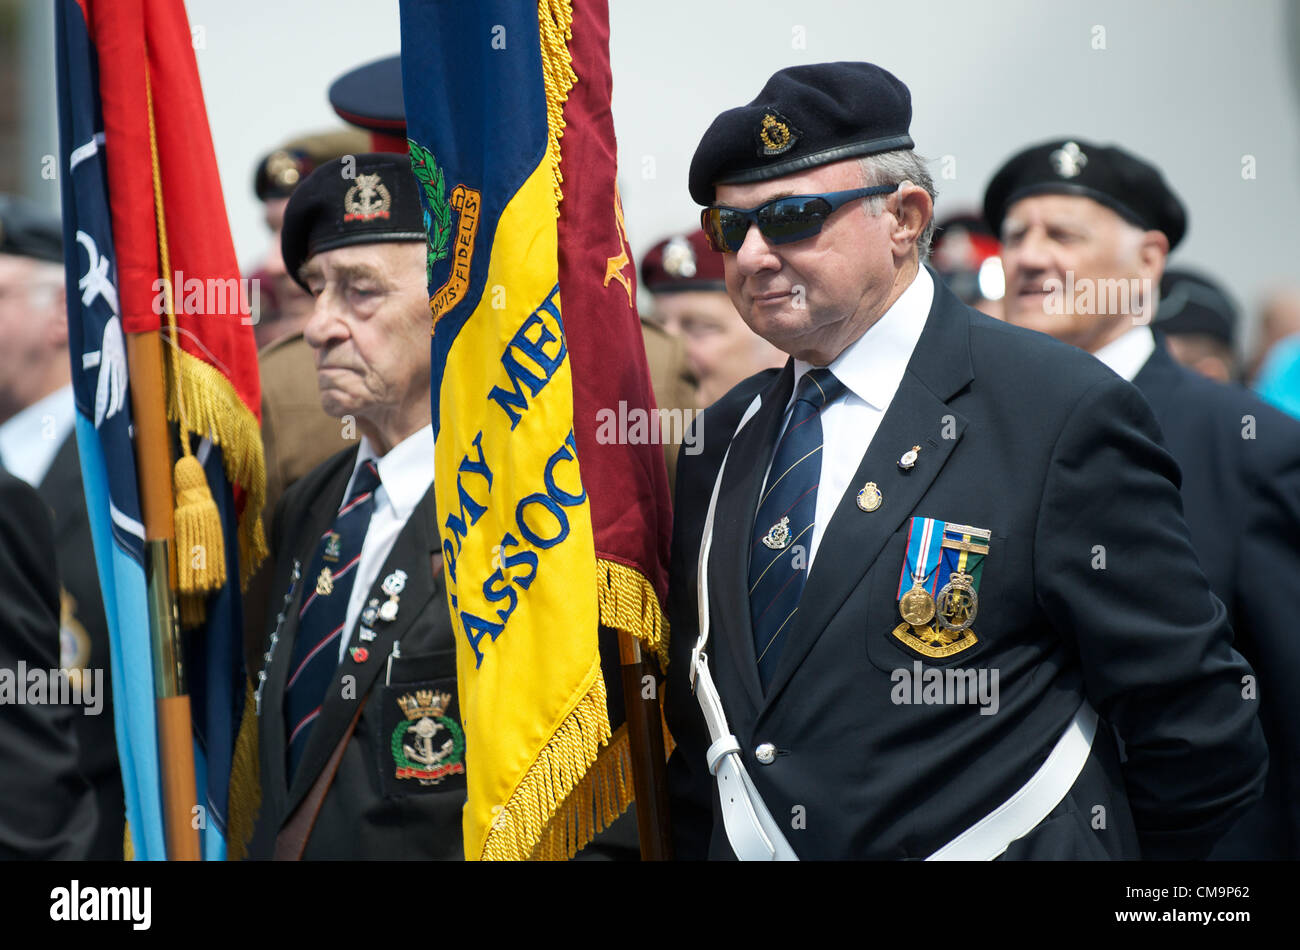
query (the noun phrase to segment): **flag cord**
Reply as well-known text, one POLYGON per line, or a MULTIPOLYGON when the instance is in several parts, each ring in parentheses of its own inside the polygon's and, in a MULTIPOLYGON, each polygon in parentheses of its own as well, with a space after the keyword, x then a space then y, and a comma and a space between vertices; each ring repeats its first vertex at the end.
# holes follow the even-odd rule
POLYGON ((175 512, 174 519, 178 591, 181 595, 181 618, 183 626, 196 626, 204 620, 206 595, 223 587, 226 581, 226 560, 220 514, 212 497, 203 468, 193 454, 181 376, 181 357, 173 292, 150 72, 146 64, 145 79, 151 167, 164 305, 171 347, 168 352, 171 380, 179 418, 179 440, 182 454, 174 469, 175 512))

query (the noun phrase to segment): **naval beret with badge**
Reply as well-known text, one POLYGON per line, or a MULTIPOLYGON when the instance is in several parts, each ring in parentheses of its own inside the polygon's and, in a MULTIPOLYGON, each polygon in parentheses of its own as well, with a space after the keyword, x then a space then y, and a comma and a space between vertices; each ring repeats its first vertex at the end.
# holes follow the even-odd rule
POLYGON ((16 195, 0 194, 0 253, 51 262, 62 262, 62 227, 58 216, 29 200, 16 195))
POLYGON ((426 240, 419 190, 407 155, 392 153, 364 153, 325 163, 314 170, 294 191, 286 208, 281 244, 286 271, 306 290, 298 271, 309 258, 322 252, 350 245, 385 242, 426 240))
POLYGON ((712 249, 703 230, 697 229, 685 235, 677 235, 659 242, 643 256, 641 268, 642 287, 655 294, 688 291, 726 291, 723 254, 712 249))
POLYGON ((775 72, 752 102, 719 114, 705 133, 694 154, 689 173, 689 193, 698 204, 707 206, 714 201, 714 186, 768 180, 837 161, 914 147, 909 132, 911 109, 910 92, 900 80, 879 66, 862 62, 834 62, 791 67, 775 72))
POLYGON ((985 219, 996 234, 1000 234, 1007 211, 1016 201, 1036 195, 1059 194, 1088 197, 1114 211, 1130 223, 1145 230, 1159 230, 1167 236, 1171 251, 1186 233, 1187 217, 1183 204, 1154 166, 1117 146, 1099 146, 1077 138, 1056 140, 1028 148, 1008 160, 995 175, 986 190, 984 205, 985 219))

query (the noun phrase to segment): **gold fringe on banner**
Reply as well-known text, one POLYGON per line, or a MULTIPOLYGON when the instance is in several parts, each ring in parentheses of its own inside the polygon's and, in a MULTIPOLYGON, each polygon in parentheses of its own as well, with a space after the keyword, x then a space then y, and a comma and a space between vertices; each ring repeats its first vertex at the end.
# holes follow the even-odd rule
POLYGON ((260 771, 258 736, 258 718, 256 714, 255 695, 251 682, 246 682, 246 698, 239 731, 234 748, 228 794, 227 847, 227 861, 239 861, 245 858, 261 802, 260 771))
POLYGON ((571 815, 589 796, 574 796, 573 792, 578 788, 597 759, 600 746, 610 739, 605 685, 597 655, 586 677, 581 697, 542 748, 490 827, 480 857, 485 860, 518 860, 537 857, 537 851, 551 824, 569 825, 571 815))
POLYGON ((548 825, 532 857, 539 860, 568 860, 625 812, 634 799, 633 774, 627 730, 625 725, 618 728, 607 746, 602 749, 596 761, 583 777, 565 802, 565 806, 548 825))
POLYGON ((668 664, 669 627, 655 589, 637 569, 608 559, 597 558, 598 605, 601 625, 621 631, 637 638, 647 650, 658 658, 661 671, 666 671, 668 664))
POLYGON ((539 30, 541 41, 542 64, 548 120, 547 160, 551 166, 556 202, 556 216, 559 217, 559 204, 563 200, 560 141, 565 127, 563 111, 569 91, 577 81, 577 76, 572 67, 572 59, 567 44, 572 37, 573 14, 570 0, 539 0, 539 30))

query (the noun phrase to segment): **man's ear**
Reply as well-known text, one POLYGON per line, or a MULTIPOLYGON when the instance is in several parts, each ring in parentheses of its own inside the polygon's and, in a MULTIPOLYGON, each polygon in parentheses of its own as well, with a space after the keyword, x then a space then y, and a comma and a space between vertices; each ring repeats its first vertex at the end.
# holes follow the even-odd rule
POLYGON ((911 253, 933 215, 933 202, 928 192, 908 180, 901 184, 897 194, 897 209, 895 216, 898 223, 891 236, 895 253, 901 256, 905 256, 911 253))
POLYGON ((1150 279, 1154 285, 1158 285, 1163 275, 1165 264, 1169 251, 1169 242, 1167 237, 1162 231, 1150 230, 1143 232, 1138 250, 1139 268, 1139 277, 1150 279))
POLYGON ((48 307, 46 311, 47 335, 51 345, 60 349, 66 349, 68 345, 68 323, 66 303, 66 292, 64 286, 60 283, 50 292, 48 307))

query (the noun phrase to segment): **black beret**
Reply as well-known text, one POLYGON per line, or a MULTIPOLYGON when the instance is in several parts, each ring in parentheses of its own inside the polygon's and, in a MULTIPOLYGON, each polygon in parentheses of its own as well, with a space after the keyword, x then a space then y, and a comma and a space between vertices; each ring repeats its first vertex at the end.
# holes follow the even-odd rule
POLYGON ((259 162, 254 175, 254 190, 258 198, 264 202, 274 198, 287 198, 301 181, 321 163, 348 154, 370 151, 369 137, 359 130, 340 129, 333 131, 315 133, 302 136, 284 144, 269 153, 259 162))
POLYGON ((911 106, 909 89, 892 74, 870 63, 836 62, 785 68, 772 76, 752 103, 719 114, 705 133, 694 154, 689 173, 689 193, 700 206, 714 202, 714 185, 764 181, 844 159, 914 147, 909 132, 911 106))
POLYGON ((328 98, 336 113, 344 120, 372 132, 373 147, 392 150, 405 146, 406 132, 400 54, 387 57, 353 69, 334 80, 328 91, 328 98))
POLYGON ((287 204, 281 241, 286 271, 306 289, 297 272, 308 259, 318 253, 345 246, 380 242, 426 240, 418 188, 408 156, 394 153, 364 153, 328 162, 316 168, 296 189, 287 204))
POLYGON ((0 253, 31 258, 51 262, 62 262, 62 231, 59 216, 26 199, 15 195, 0 194, 0 253))
POLYGON ((1159 301, 1154 326, 1168 335, 1193 334, 1206 334, 1229 346, 1233 346, 1237 315, 1237 309, 1221 286, 1202 274, 1184 270, 1166 270, 1161 280, 1159 301))
POLYGON ((697 228, 688 234, 675 236, 660 242, 642 257, 641 271, 642 285, 654 294, 682 291, 726 291, 723 255, 711 248, 703 230, 697 228))
POLYGON ((1186 231, 1187 221, 1184 206, 1154 166, 1115 146, 1099 146, 1077 138, 1056 140, 1026 149, 1007 161, 993 178, 985 192, 984 218, 999 236, 1008 207, 1023 198, 1043 194, 1062 194, 1088 197, 1113 210, 1129 222, 1145 230, 1160 230, 1168 238, 1171 251, 1180 242, 1186 231))

